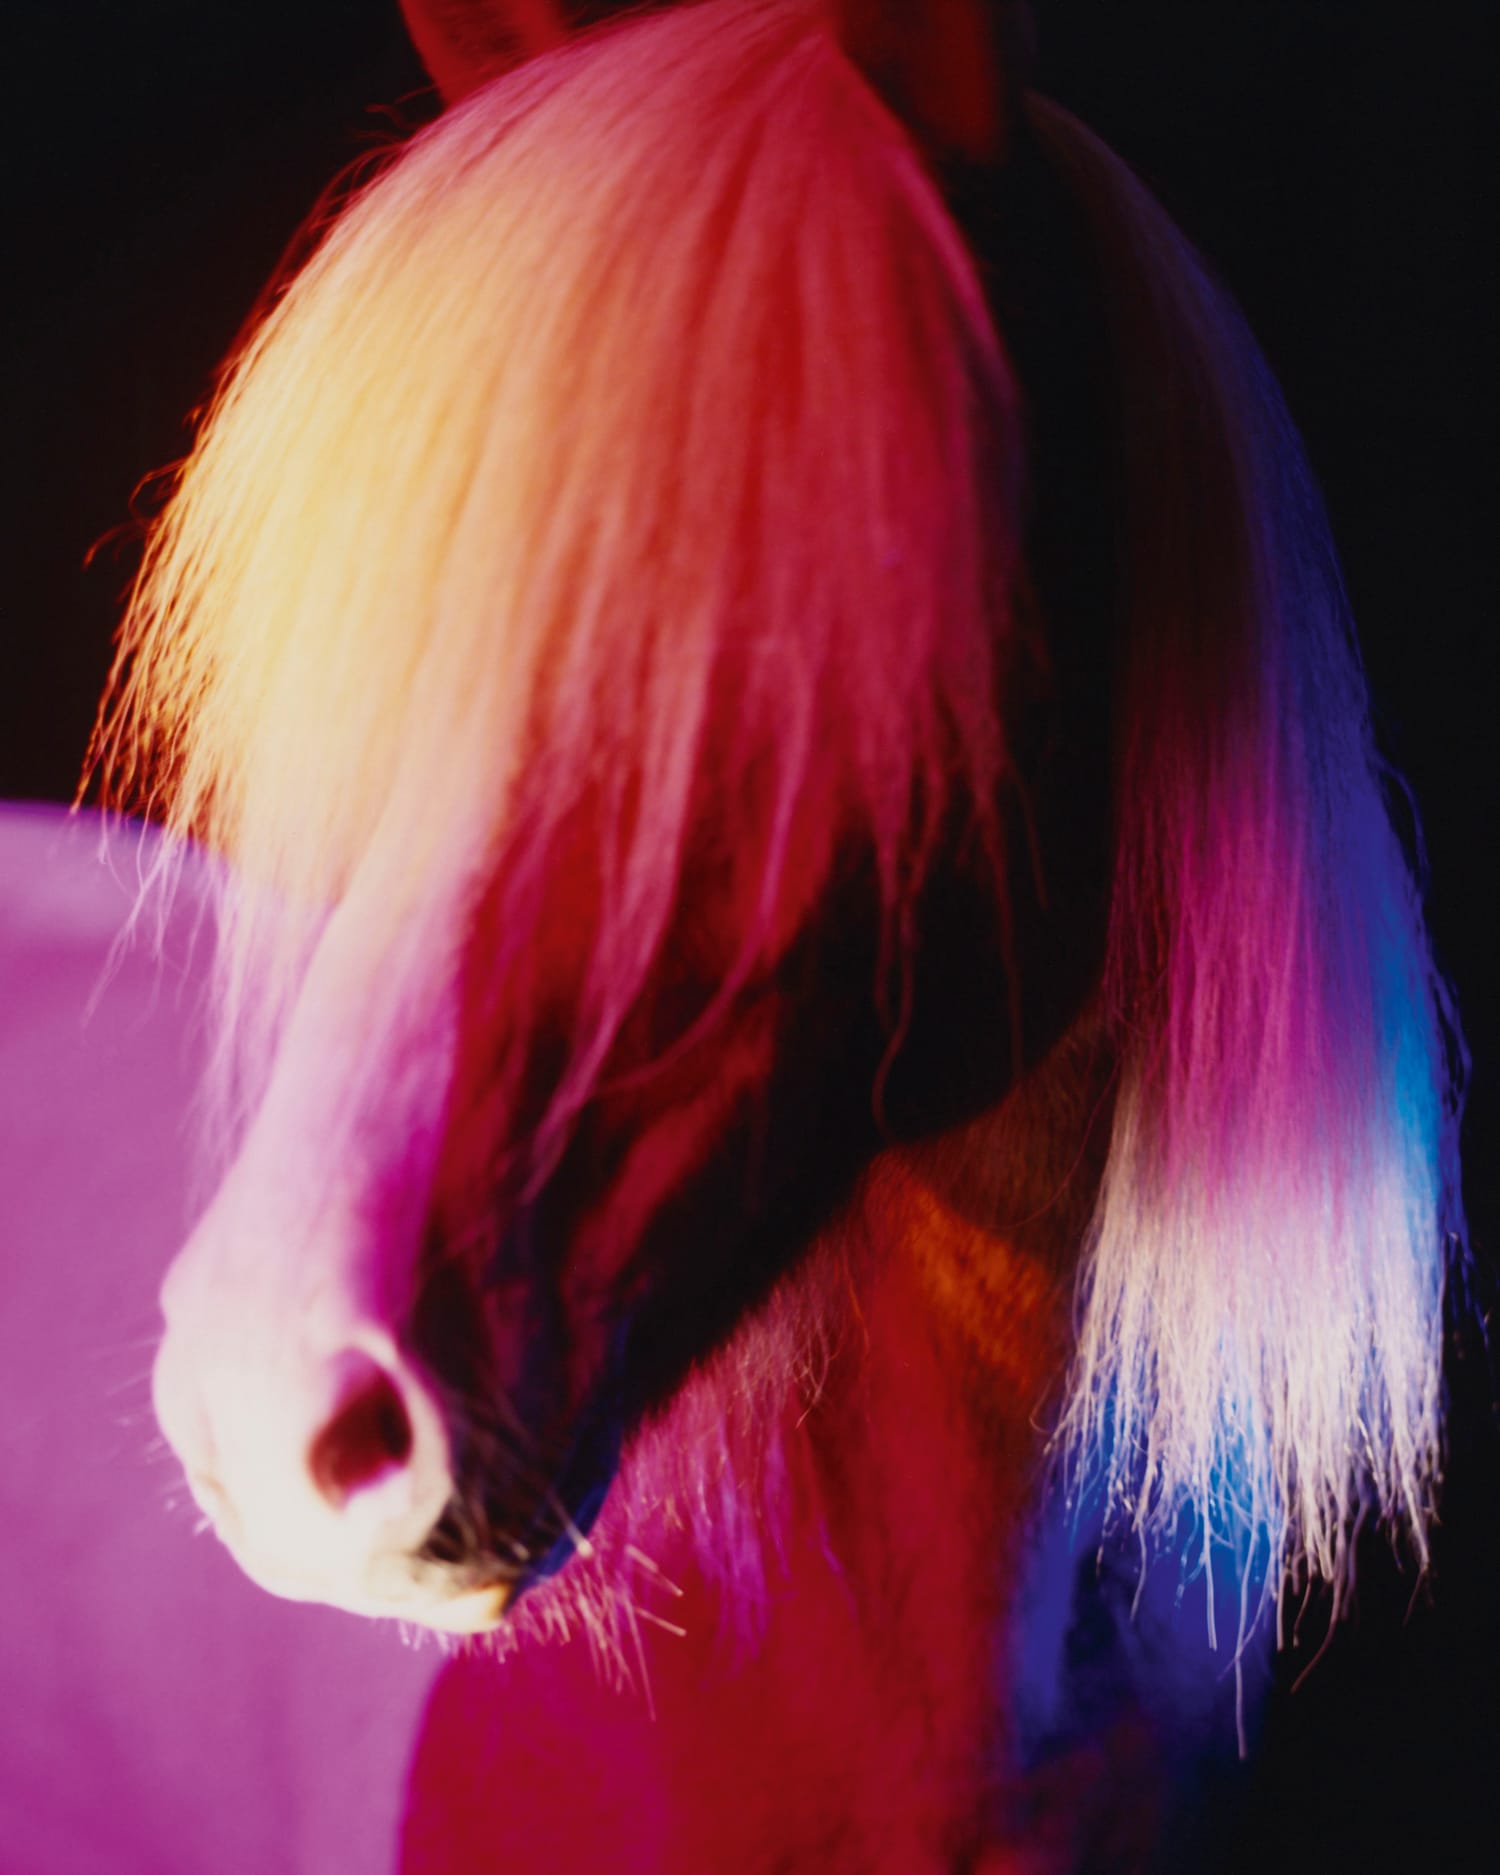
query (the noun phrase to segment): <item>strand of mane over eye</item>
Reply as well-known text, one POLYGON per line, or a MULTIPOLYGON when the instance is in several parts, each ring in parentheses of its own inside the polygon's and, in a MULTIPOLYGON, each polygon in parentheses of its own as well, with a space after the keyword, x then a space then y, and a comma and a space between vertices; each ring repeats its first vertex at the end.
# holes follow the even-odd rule
POLYGON ((1009 633, 1018 473, 1013 387, 967 253, 910 141, 808 9, 742 3, 682 9, 589 36, 482 88, 415 141, 340 218, 233 362, 153 539, 130 608, 103 750, 173 821, 228 852, 246 883, 225 920, 223 1027, 241 1061, 265 1061, 315 924, 355 881, 414 954, 464 868, 500 882, 496 920, 518 964, 537 940, 550 853, 592 815, 602 894, 555 1120, 576 1110, 657 955, 694 826, 736 823, 762 912, 725 974, 731 986, 776 939, 790 853, 807 894, 850 839, 869 845, 892 917, 918 888, 948 802, 963 798, 991 825, 1006 753, 995 701, 1009 633))

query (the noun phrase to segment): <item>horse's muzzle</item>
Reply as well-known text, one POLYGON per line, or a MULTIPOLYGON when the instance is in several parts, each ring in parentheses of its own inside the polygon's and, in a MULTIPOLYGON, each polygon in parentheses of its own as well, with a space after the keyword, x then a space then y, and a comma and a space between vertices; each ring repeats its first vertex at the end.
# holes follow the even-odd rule
POLYGON ((436 1387, 382 1330, 350 1331, 331 1352, 309 1349, 306 1339, 290 1336, 278 1359, 226 1339, 206 1349, 199 1340, 174 1333, 170 1321, 154 1374, 158 1419, 183 1463, 189 1487, 209 1523, 250 1577, 273 1593, 456 1632, 474 1632, 498 1624, 514 1596, 521 1571, 485 1554, 448 1560, 425 1550, 456 1492, 451 1440, 436 1387))

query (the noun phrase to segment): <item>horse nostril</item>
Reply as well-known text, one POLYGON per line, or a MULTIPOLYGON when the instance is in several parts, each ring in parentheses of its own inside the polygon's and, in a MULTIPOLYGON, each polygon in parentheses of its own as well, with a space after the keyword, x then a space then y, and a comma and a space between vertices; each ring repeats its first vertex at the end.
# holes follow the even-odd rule
POLYGON ((361 1355, 349 1358, 354 1372, 332 1417, 310 1446, 307 1461, 315 1486, 334 1509, 341 1509, 350 1497, 388 1471, 403 1467, 410 1457, 414 1441, 411 1422, 397 1386, 384 1370, 361 1355))

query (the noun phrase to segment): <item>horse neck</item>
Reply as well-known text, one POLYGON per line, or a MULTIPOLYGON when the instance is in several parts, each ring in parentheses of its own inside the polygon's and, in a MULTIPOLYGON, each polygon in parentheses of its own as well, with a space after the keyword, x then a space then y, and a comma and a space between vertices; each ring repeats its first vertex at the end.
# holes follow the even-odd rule
POLYGON ((811 1576, 831 1570, 856 1608, 865 1633, 879 1638, 885 1710, 924 1708, 968 1748, 981 1741, 987 1762, 1004 1756, 1005 1714, 996 1708, 1013 1592, 1044 1470, 1048 1403, 1057 1390, 1069 1353, 1070 1286, 1064 1262, 1023 1249, 974 1221, 916 1154, 887 1153, 871 1167, 842 1226, 852 1242, 849 1315, 822 1396, 802 1423, 807 1486, 798 1534, 806 1547, 794 1573, 802 1595, 811 1576))
MULTIPOLYGON (((1008 1518, 1011 1486, 1026 1498, 1039 1486, 1040 1460, 1071 1350, 1073 1288, 1078 1252, 1092 1214, 1108 1140, 1114 1069, 1092 1004, 1044 1058, 993 1108, 919 1142, 889 1146, 867 1167, 841 1210, 772 1299, 773 1321, 752 1318, 687 1389, 662 1424, 668 1454, 699 1446, 704 1423, 730 1418, 746 1373, 779 1373, 765 1404, 715 1455, 771 1531, 795 1517, 825 1533, 819 1540, 851 1577, 888 1575, 908 1540, 920 1546, 919 1568, 932 1566, 924 1526, 953 1525, 960 1507, 991 1542, 995 1517, 1008 1518), (785 1503, 765 1483, 781 1475, 783 1461, 801 1471, 785 1503)), ((693 1494, 701 1498, 701 1476, 689 1466, 693 1494)))
MULTIPOLYGON (((1258 1651, 1216 1653, 1207 1641, 1211 1576, 1186 1585, 1171 1567, 1143 1578, 1138 1555, 1102 1545, 1094 1515, 1064 1494, 1052 1469, 1052 1440, 1072 1355, 1077 1262, 1091 1223, 1111 1136, 1117 1065, 1092 1004, 1042 1062, 995 1109, 926 1142, 886 1152, 868 1169, 841 1229, 855 1245, 848 1367, 805 1428, 817 1483, 813 1527, 828 1534, 826 1552, 797 1577, 797 1592, 831 1558, 878 1640, 889 1688, 882 1714, 926 1712, 931 1759, 981 1835, 972 1867, 1004 1869, 1013 1850, 1034 1870, 1159 1867, 1160 1841, 1194 1821, 1182 1798, 1203 1769, 1219 1775, 1254 1717, 1266 1672, 1258 1651)), ((1219 1596, 1218 1629, 1231 1633, 1235 1609, 1219 1596)))
MULTIPOLYGON (((788 1684, 798 1688, 797 1711, 810 1716, 807 1744, 852 1817, 892 1815, 893 1793, 944 1792, 950 1828, 980 1850, 1034 1828, 1036 1799, 1007 1706, 1016 1621, 1047 1463, 1047 1435, 1071 1352, 1073 1274, 1106 1143, 1111 1068, 1087 1019, 1000 1106, 938 1139, 885 1151, 864 1174, 844 1215, 816 1248, 806 1280, 821 1285, 824 1317, 835 1316, 820 1394, 787 1435, 792 1486, 780 1551, 789 1593, 775 1594, 764 1638, 734 1685, 767 1687, 784 1711, 788 1684)), ((912 1840, 889 1866, 928 1867, 928 1848, 912 1840)))

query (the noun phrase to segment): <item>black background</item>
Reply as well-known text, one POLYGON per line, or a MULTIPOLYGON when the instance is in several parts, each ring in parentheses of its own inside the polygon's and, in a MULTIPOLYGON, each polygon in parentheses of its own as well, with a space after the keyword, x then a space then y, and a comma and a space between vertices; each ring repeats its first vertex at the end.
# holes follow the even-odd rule
MULTIPOLYGON (((1480 42, 1484 5, 1347 0, 1040 0, 1041 81, 1136 165, 1244 304, 1284 388, 1326 492, 1370 669, 1382 746, 1412 784, 1427 833, 1435 942, 1458 991, 1476 1063, 1467 1139, 1468 1193, 1485 1307, 1495 1239, 1495 896, 1494 545, 1486 364, 1495 311, 1487 177, 1495 77, 1480 42)), ((67 799, 75 786, 132 552, 132 490, 186 448, 186 417, 303 216, 334 173, 433 108, 391 0, 61 0, 12 31, 8 116, 17 230, 6 298, 4 568, 0 621, 0 795, 67 799)), ((1500 1772, 1500 1467, 1485 1357, 1473 1332, 1454 1336, 1452 1456, 1432 1575, 1420 1589, 1371 1543, 1358 1607, 1295 1695, 1309 1645, 1283 1663, 1258 1764, 1225 1782, 1220 1838, 1194 1854, 1198 1867, 1329 1870, 1492 1866, 1500 1831, 1491 1820, 1500 1772)))

